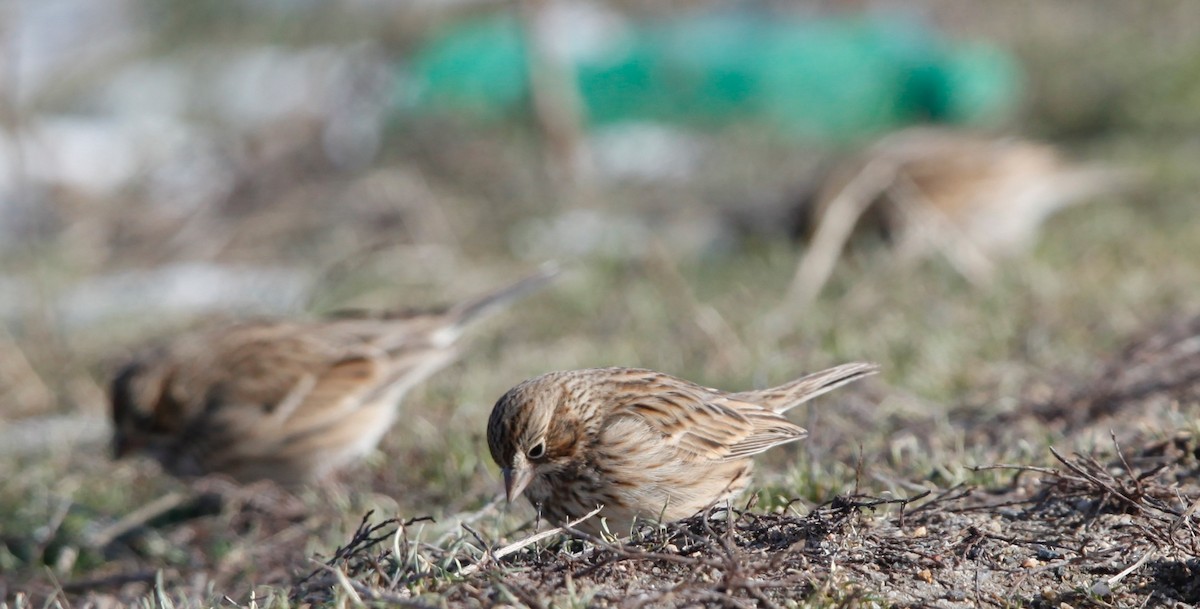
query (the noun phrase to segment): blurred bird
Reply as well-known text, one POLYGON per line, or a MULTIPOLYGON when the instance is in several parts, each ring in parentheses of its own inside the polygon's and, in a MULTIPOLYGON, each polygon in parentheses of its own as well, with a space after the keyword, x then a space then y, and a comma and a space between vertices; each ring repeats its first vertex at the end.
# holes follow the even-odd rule
POLYGON ((485 295, 434 313, 390 313, 371 317, 361 314, 348 314, 317 321, 246 321, 192 332, 129 363, 114 378, 111 390, 115 457, 141 451, 154 457, 171 473, 184 477, 220 473, 242 482, 270 479, 288 488, 312 481, 367 454, 396 420, 398 404, 407 391, 453 361, 457 354, 455 342, 469 325, 550 281, 558 272, 547 270, 485 295))
MULTIPOLYGON (((588 369, 547 373, 517 385, 499 399, 490 416, 487 433, 490 453, 503 472, 507 499, 511 502, 523 493, 554 525, 585 515, 600 505, 611 532, 628 533, 635 518, 666 521, 679 520, 740 493, 750 483, 752 456, 775 446, 805 438, 808 431, 785 418, 785 411, 841 386, 878 372, 875 364, 851 363, 828 369, 770 389, 728 393, 650 370, 623 368, 588 369)), ((592 520, 582 526, 598 532, 592 520)))
POLYGON ((836 168, 825 178, 797 231, 808 234, 809 248, 797 272, 792 291, 811 299, 822 286, 852 232, 872 227, 889 239, 902 257, 911 259, 940 251, 968 280, 983 283, 991 276, 994 258, 1014 254, 1031 245, 1041 224, 1056 211, 1128 184, 1134 176, 1130 171, 1102 165, 1082 165, 1069 162, 1051 145, 1009 137, 993 137, 941 128, 920 127, 894 133, 878 141, 858 157, 836 168))

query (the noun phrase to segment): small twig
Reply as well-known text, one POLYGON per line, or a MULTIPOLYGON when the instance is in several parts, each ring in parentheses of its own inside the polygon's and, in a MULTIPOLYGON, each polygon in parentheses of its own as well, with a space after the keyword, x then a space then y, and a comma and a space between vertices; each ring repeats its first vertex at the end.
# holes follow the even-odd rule
POLYGON ((493 553, 490 546, 475 529, 465 523, 461 523, 460 526, 468 532, 480 545, 485 555, 479 560, 484 561, 490 560, 495 561, 496 557, 493 553))
POLYGON ((1140 497, 1144 495, 1144 491, 1141 478, 1135 476, 1134 471, 1128 462, 1119 444, 1114 430, 1110 429, 1110 435, 1116 452, 1126 472, 1134 481, 1137 495, 1140 497))
POLYGON ((974 472, 979 472, 993 470, 1015 470, 1021 472, 1028 471, 1057 476, 1061 475, 1061 471, 1051 468, 1027 465, 1005 464, 992 464, 994 465, 972 466, 967 468, 974 472))
MULTIPOLYGON (((734 539, 735 519, 738 517, 732 511, 730 502, 727 500, 725 508, 725 530, 724 534, 721 538, 721 543, 728 560, 732 563, 736 563, 735 558, 736 553, 735 548, 736 543, 734 539)), ((707 530, 712 530, 711 522, 711 518, 704 519, 707 530)), ((710 515, 714 512, 710 510, 710 515)))
POLYGON ((318 571, 323 570, 331 572, 337 580, 338 584, 350 595, 353 602, 359 606, 365 606, 364 595, 371 601, 380 601, 408 609, 434 609, 434 606, 409 598, 403 597, 396 594, 378 590, 352 580, 339 568, 326 564, 314 559, 309 559, 318 565, 318 571))
MULTIPOLYGON (((609 552, 621 558, 632 560, 658 560, 691 566, 704 566, 712 568, 721 568, 725 566, 724 562, 699 557, 687 556, 669 553, 652 552, 629 546, 619 546, 606 541, 594 535, 572 528, 566 528, 568 532, 575 537, 591 543, 601 550, 609 552)), ((696 537, 680 527, 680 532, 691 538, 696 537)), ((711 542, 711 538, 702 538, 706 541, 711 542)))
POLYGON ((1157 548, 1150 548, 1139 560, 1120 572, 1106 580, 1107 584, 1111 586, 1115 585, 1127 576, 1145 564, 1157 550, 1157 548))
POLYGON ((98 531, 90 536, 89 542, 92 547, 103 548, 118 538, 143 525, 157 517, 185 503, 188 498, 187 494, 179 492, 171 492, 150 502, 127 514, 116 522, 98 531))
POLYGON ((1049 447, 1050 452, 1062 463, 1074 472, 1106 491, 1111 495, 1125 501, 1139 512, 1144 512, 1145 508, 1141 502, 1129 496, 1124 492, 1101 480, 1094 475, 1066 459, 1053 447, 1049 447))
MULTIPOLYGON (((574 527, 598 514, 604 507, 599 506, 587 514, 563 525, 531 536, 494 551, 489 551, 488 554, 492 556, 492 560, 497 561, 528 546, 565 531, 575 532, 574 527)), ((454 575, 463 576, 468 576, 478 571, 489 562, 486 555, 480 561, 458 570, 454 575)))
MULTIPOLYGON (((976 489, 972 486, 965 486, 960 485, 943 490, 928 501, 907 511, 908 515, 916 514, 939 505, 967 497, 973 494, 976 489)), ((909 499, 910 503, 932 492, 928 490, 922 495, 909 499)))
POLYGON ((887 499, 874 497, 865 497, 860 495, 838 496, 824 505, 828 506, 835 510, 840 509, 859 509, 864 508, 873 510, 882 505, 898 505, 902 508, 906 506, 910 503, 915 502, 926 497, 933 492, 930 490, 927 490, 912 497, 906 498, 887 499))
POLYGON ((322 564, 321 567, 333 573, 341 586, 350 596, 355 605, 362 606, 365 604, 352 583, 346 574, 342 569, 327 565, 322 564))
POLYGON ((1200 498, 1191 503, 1189 507, 1173 522, 1169 528, 1169 533, 1173 536, 1176 531, 1185 523, 1190 521, 1191 517, 1200 509, 1200 498))
MULTIPOLYGON (((494 512, 496 508, 504 499, 504 495, 499 495, 477 510, 457 519, 459 524, 473 524, 487 515, 494 512)), ((445 533, 432 543, 436 546, 441 546, 452 537, 456 534, 456 529, 452 528, 445 533)))
MULTIPOLYGON (((398 548, 397 532, 417 522, 430 521, 434 519, 428 516, 412 518, 406 521, 395 518, 388 519, 376 524, 370 524, 370 519, 375 510, 371 510, 364 515, 350 541, 336 549, 332 557, 321 564, 328 566, 336 565, 339 561, 346 561, 361 552, 387 540, 392 539, 394 548, 398 548), (384 527, 395 524, 397 529, 381 535, 374 535, 384 527)), ((322 569, 316 569, 298 582, 296 586, 301 587, 314 578, 322 569)), ((395 560, 399 561, 401 557, 397 556, 395 560)))
POLYGON ((1046 539, 1022 539, 985 532, 976 528, 972 532, 982 539, 989 539, 1006 543, 1013 546, 1023 546, 1032 547, 1043 546, 1049 548, 1054 548, 1078 553, 1076 550, 1066 545, 1060 541, 1053 541, 1046 539))
POLYGON ((156 575, 156 571, 141 571, 129 573, 121 573, 99 578, 76 580, 62 584, 62 589, 67 592, 83 592, 99 588, 116 587, 132 583, 144 583, 153 581, 156 575))

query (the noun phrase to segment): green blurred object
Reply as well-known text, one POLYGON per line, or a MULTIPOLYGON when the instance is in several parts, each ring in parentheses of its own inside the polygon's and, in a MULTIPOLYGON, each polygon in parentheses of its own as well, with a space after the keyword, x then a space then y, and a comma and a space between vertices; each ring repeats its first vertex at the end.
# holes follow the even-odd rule
MULTIPOLYGON (((862 138, 915 122, 934 121, 968 124, 993 123, 1005 117, 1015 105, 1020 89, 1020 71, 1012 56, 1000 49, 982 44, 953 45, 914 19, 863 17, 802 21, 774 19, 760 13, 708 14, 632 26, 627 37, 573 62, 574 73, 590 126, 627 121, 653 121, 699 125, 720 125, 738 121, 757 122, 798 137, 838 140, 862 138)), ((502 119, 523 113, 529 102, 527 53, 521 24, 511 15, 500 15, 453 25, 425 45, 415 56, 407 84, 417 92, 409 98, 416 109, 463 113, 484 120, 502 119)))
POLYGON ((420 106, 441 105, 483 119, 498 119, 527 102, 529 96, 528 85, 527 54, 521 28, 514 18, 504 17, 469 22, 456 26, 421 49, 415 63, 416 103, 420 106))

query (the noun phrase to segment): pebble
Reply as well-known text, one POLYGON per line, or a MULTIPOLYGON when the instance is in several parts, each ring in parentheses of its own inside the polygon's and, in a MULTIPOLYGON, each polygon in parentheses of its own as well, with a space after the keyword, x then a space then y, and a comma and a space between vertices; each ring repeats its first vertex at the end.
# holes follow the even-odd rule
POLYGON ((1037 554, 1037 558, 1044 561, 1061 559, 1063 555, 1061 552, 1040 544, 1035 546, 1037 554))

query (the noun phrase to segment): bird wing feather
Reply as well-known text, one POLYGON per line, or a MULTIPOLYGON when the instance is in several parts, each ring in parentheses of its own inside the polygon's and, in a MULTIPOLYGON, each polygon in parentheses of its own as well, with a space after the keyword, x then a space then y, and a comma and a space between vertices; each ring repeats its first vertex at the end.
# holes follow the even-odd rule
POLYGON ((249 327, 237 332, 231 332, 208 344, 210 365, 193 367, 202 376, 176 377, 175 388, 190 405, 191 418, 188 427, 197 434, 227 435, 252 434, 258 442, 230 442, 226 444, 255 452, 268 453, 287 438, 319 428, 345 415, 358 404, 354 397, 372 389, 386 373, 386 355, 346 341, 341 337, 303 329, 297 326, 277 324, 269 326, 249 327))
MULTIPOLYGON (((635 417, 662 436, 674 448, 690 460, 728 461, 746 458, 780 444, 803 438, 807 431, 774 412, 759 405, 739 400, 724 394, 673 378, 669 383, 675 386, 648 394, 630 394, 613 412, 613 417, 635 417)), ((669 382, 660 378, 657 382, 669 382)))

